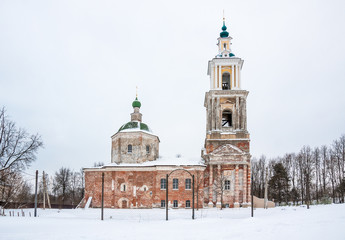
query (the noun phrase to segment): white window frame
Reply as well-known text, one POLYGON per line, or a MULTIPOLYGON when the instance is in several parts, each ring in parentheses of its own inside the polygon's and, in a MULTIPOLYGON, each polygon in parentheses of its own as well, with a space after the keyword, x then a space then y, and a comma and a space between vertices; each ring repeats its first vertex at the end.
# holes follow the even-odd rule
POLYGON ((224 190, 230 190, 231 186, 231 181, 229 180, 225 180, 224 183, 224 190))
POLYGON ((190 208, 191 206, 191 201, 190 200, 186 200, 186 208, 190 208), (189 205, 190 206, 187 206, 187 202, 189 205))
POLYGON ((191 190, 192 189, 192 185, 191 180, 190 178, 186 179, 185 180, 185 189, 187 190, 191 190))
POLYGON ((173 180, 173 190, 178 190, 178 180, 179 179, 175 178, 173 180))
POLYGON ((166 179, 165 178, 161 178, 161 183, 160 181, 161 186, 161 190, 166 190, 166 179), (163 189, 162 187, 163 185, 163 189))
POLYGON ((166 206, 165 200, 161 200, 161 208, 165 208, 166 206))

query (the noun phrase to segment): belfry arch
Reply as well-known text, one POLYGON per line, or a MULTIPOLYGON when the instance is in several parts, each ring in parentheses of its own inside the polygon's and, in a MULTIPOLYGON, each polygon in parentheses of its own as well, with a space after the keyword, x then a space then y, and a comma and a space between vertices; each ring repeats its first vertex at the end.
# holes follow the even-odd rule
POLYGON ((230 73, 228 72, 224 72, 222 75, 222 89, 225 90, 229 90, 231 89, 230 80, 230 73))
POLYGON ((223 111, 222 114, 222 127, 231 127, 233 126, 232 115, 232 111, 228 109, 227 109, 223 111))

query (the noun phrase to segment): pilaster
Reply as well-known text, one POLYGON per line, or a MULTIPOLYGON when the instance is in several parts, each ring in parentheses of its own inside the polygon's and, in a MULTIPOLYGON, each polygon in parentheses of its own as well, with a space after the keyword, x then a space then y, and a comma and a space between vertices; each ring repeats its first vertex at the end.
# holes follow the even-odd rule
POLYGON ((235 198, 234 207, 237 208, 239 207, 239 167, 237 163, 235 170, 235 198))
MULTIPOLYGON (((217 184, 218 186, 216 187, 220 188, 218 187, 223 187, 223 183, 219 182, 219 181, 223 181, 222 177, 221 176, 221 166, 219 163, 217 166, 217 174, 218 182, 217 184)), ((216 208, 217 206, 217 208, 221 208, 221 193, 223 191, 218 189, 216 208)))
POLYGON ((243 204, 246 208, 247 202, 247 165, 243 165, 243 204))
POLYGON ((213 208, 213 165, 209 165, 209 201, 208 206, 211 208, 213 208))

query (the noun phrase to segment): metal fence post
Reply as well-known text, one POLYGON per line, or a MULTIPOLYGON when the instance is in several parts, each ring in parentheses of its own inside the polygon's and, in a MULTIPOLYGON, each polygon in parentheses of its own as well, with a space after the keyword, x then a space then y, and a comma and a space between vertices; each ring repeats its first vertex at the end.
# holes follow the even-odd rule
POLYGON ((194 190, 195 192, 194 185, 194 175, 192 175, 192 181, 193 179, 192 185, 193 189, 192 202, 193 200, 192 207, 192 218, 193 220, 195 216, 194 215, 194 200, 195 202, 194 198, 195 200, 195 195, 194 190))
POLYGON ((101 207, 101 220, 104 220, 104 172, 102 172, 102 192, 101 207))
POLYGON ((35 206, 34 213, 34 217, 37 217, 37 195, 38 181, 38 170, 36 170, 36 174, 35 187, 35 206))
POLYGON ((168 221, 168 174, 166 174, 166 200, 165 204, 166 208, 166 221, 168 221))

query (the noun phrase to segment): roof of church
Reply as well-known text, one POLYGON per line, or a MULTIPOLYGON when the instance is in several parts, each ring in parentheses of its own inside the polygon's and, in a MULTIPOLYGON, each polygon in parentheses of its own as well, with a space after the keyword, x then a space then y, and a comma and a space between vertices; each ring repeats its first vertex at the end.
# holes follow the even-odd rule
POLYGON ((127 130, 146 131, 150 133, 152 133, 151 129, 149 128, 147 124, 135 121, 132 121, 127 123, 123 125, 122 125, 118 131, 119 132, 124 132, 124 130, 127 130))
POLYGON ((119 163, 121 164, 113 163, 105 164, 104 166, 96 167, 92 167, 95 168, 116 167, 142 167, 163 166, 205 166, 201 157, 193 158, 176 157, 172 158, 163 158, 165 157, 152 161, 148 161, 141 163, 119 163))

